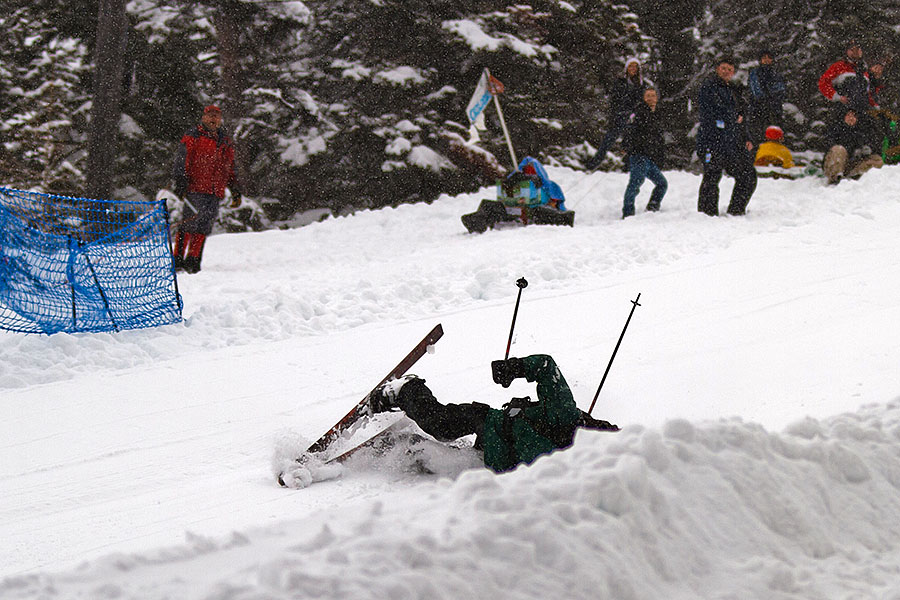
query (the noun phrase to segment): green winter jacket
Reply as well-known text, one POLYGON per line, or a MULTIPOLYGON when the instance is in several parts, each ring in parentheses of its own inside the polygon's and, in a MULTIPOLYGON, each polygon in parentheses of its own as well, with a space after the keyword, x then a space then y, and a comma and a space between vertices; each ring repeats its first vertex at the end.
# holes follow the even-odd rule
POLYGON ((537 382, 537 402, 512 402, 500 410, 490 408, 480 441, 483 447, 485 465, 497 472, 511 470, 521 463, 530 464, 539 456, 570 445, 582 413, 577 407, 570 389, 552 357, 548 355, 532 355, 522 359, 525 367, 525 377, 530 382, 537 382))

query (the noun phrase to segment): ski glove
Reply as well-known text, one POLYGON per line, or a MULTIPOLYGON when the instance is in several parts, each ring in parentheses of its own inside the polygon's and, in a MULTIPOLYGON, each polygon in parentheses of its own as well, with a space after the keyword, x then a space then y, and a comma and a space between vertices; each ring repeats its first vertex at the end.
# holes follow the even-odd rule
POLYGON ((525 365, 523 360, 519 358, 512 358, 505 360, 496 360, 491 363, 493 381, 505 387, 509 387, 512 381, 521 377, 525 377, 525 365))

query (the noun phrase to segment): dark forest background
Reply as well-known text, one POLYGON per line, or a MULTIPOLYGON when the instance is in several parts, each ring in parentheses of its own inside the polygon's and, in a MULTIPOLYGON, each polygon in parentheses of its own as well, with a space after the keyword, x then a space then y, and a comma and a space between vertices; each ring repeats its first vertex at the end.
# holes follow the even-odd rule
POLYGON ((728 54, 736 58, 743 81, 762 48, 772 50, 789 85, 787 139, 794 151, 820 150, 826 106, 815 86, 820 73, 842 54, 847 38, 859 38, 867 57, 888 58, 886 104, 896 107, 900 66, 891 54, 900 48, 900 0, 860 3, 817 0, 804 2, 726 0, 534 1, 529 4, 464 0, 305 0, 212 0, 195 2, 144 0, 6 0, 0 24, 6 35, 0 38, 0 182, 9 186, 77 196, 107 193, 120 200, 153 197, 169 185, 171 161, 182 133, 198 122, 204 104, 217 103, 225 109, 226 125, 237 139, 247 207, 228 215, 228 230, 258 229, 289 222, 299 213, 318 208, 339 214, 363 208, 433 200, 441 193, 459 193, 485 185, 511 164, 495 111, 491 106, 480 152, 463 145, 469 127, 463 111, 485 66, 507 86, 501 101, 518 157, 532 155, 547 163, 580 167, 604 134, 608 92, 628 56, 639 56, 661 93, 669 125, 669 168, 692 168, 694 116, 691 101, 717 56, 728 54), (110 100, 117 108, 112 131, 97 127, 98 115, 109 117, 110 100), (114 149, 109 167, 98 168, 91 155, 114 149), (121 38, 102 37, 116 22, 120 15, 121 38), (474 25, 487 36, 465 37, 459 33, 474 25))

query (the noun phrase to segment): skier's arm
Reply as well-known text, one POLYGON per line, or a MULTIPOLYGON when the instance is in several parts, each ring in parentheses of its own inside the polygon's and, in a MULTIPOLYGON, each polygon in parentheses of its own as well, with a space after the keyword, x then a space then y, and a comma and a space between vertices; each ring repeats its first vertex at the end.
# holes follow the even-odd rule
POLYGON ((577 407, 572 393, 566 381, 551 355, 537 354, 522 358, 526 380, 537 383, 537 395, 547 418, 551 424, 570 424, 576 422, 581 417, 581 412, 577 407))

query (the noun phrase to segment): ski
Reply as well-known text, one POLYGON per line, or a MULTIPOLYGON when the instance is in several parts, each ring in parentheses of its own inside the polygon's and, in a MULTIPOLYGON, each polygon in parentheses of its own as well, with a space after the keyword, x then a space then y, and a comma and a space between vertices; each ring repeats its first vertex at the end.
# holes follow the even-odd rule
MULTIPOLYGON (((322 452, 337 438, 350 427, 362 416, 368 414, 368 399, 371 392, 363 397, 349 412, 307 449, 307 452, 322 452)), ((390 371, 372 390, 376 389, 385 382, 402 377, 427 351, 428 347, 436 343, 443 335, 442 325, 438 324, 390 371)))
POLYGON ((413 422, 401 412, 388 412, 377 415, 371 419, 367 419, 365 429, 354 435, 360 439, 350 439, 348 445, 334 449, 329 447, 331 456, 325 459, 325 464, 342 463, 361 449, 374 446, 392 434, 408 428, 413 422))
MULTIPOLYGON (((389 380, 401 378, 443 335, 442 325, 439 323, 368 393, 343 417, 304 452, 304 456, 315 453, 320 454, 325 452, 334 441, 344 435, 356 425, 360 418, 371 414, 368 404, 370 393, 389 380)), ((384 430, 372 436, 367 436, 366 441, 352 447, 346 452, 342 452, 336 456, 323 459, 328 463, 340 462, 357 450, 373 437, 378 437, 384 430)), ((285 483, 282 478, 283 473, 278 473, 277 480, 279 485, 286 487, 285 483)), ((390 426, 385 429, 394 429, 390 426)))

